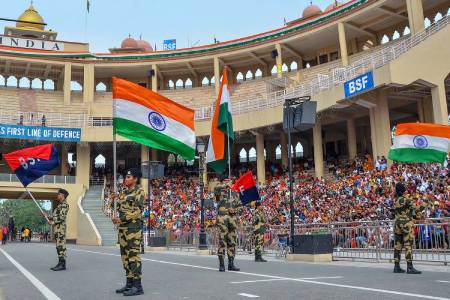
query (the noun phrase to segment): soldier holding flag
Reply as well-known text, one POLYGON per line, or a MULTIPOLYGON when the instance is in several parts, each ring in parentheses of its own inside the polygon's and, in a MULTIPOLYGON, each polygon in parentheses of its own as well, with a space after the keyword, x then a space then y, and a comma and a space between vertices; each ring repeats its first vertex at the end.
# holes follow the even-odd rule
POLYGON ((53 212, 52 215, 48 216, 49 224, 54 226, 54 236, 56 244, 56 249, 58 257, 58 264, 54 267, 50 269, 54 271, 59 271, 66 270, 66 220, 69 208, 69 206, 67 202, 67 198, 69 194, 65 189, 59 189, 57 196, 58 205, 53 212))

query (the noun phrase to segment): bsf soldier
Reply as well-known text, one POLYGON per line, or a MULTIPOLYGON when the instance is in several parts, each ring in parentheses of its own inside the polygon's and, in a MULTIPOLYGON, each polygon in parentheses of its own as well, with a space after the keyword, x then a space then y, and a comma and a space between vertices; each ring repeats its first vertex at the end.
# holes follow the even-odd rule
POLYGON ((253 201, 251 205, 255 208, 253 216, 253 230, 255 250, 255 262, 268 262, 262 258, 262 252, 264 241, 264 236, 266 223, 264 214, 261 203, 260 201, 253 201))
POLYGON ((395 264, 394 269, 394 273, 404 273, 405 271, 400 268, 400 262, 402 249, 405 248, 405 256, 407 263, 407 274, 420 274, 422 273, 413 267, 412 260, 413 256, 412 251, 414 236, 413 230, 414 224, 414 215, 416 211, 419 212, 425 209, 425 205, 416 206, 409 197, 404 196, 406 189, 403 183, 396 183, 395 190, 396 198, 394 204, 395 221, 394 236, 395 245, 394 246, 394 260, 395 264))
POLYGON ((57 196, 58 205, 50 216, 48 216, 49 224, 54 226, 54 236, 56 244, 56 249, 59 261, 57 265, 50 269, 54 271, 59 271, 66 270, 66 220, 69 208, 69 206, 67 202, 67 198, 69 194, 65 189, 59 189, 57 196))
POLYGON ((235 197, 230 197, 230 187, 226 184, 217 185, 214 190, 215 197, 218 204, 217 224, 219 229, 219 243, 218 247, 219 269, 220 273, 225 271, 224 259, 225 253, 225 249, 227 249, 228 261, 228 270, 233 271, 239 271, 241 270, 234 265, 234 260, 236 251, 237 239, 237 226, 235 218, 236 210, 240 205, 240 201, 235 197))
POLYGON ((132 296, 144 294, 141 282, 142 270, 140 254, 141 241, 142 237, 142 227, 143 219, 142 215, 144 203, 144 191, 138 184, 141 174, 140 169, 131 169, 127 171, 122 190, 119 195, 117 206, 118 215, 113 218, 112 222, 118 226, 118 238, 120 246, 120 250, 122 261, 126 274, 126 283, 124 287, 116 290, 116 293, 123 293, 124 296, 132 296))

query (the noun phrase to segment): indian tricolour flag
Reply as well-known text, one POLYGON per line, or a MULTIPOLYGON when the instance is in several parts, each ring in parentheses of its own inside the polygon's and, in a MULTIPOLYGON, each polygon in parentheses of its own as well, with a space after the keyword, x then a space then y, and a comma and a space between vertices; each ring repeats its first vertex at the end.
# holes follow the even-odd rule
POLYGON ((450 150, 450 126, 444 125, 421 123, 405 123, 397 125, 393 145, 389 153, 389 159, 396 161, 414 163, 419 163, 436 162, 443 163, 450 150))
POLYGON ((224 69, 218 97, 216 104, 211 126, 211 134, 209 140, 206 158, 207 164, 210 167, 216 172, 221 173, 225 170, 229 161, 229 153, 234 136, 232 117, 231 109, 230 94, 228 88, 228 83, 227 70, 224 69))
POLYGON ((114 132, 128 139, 153 148, 171 152, 178 154, 187 160, 193 160, 195 156, 195 148, 196 142, 194 124, 194 111, 175 102, 159 94, 149 90, 131 82, 117 78, 113 78, 113 120, 114 132))

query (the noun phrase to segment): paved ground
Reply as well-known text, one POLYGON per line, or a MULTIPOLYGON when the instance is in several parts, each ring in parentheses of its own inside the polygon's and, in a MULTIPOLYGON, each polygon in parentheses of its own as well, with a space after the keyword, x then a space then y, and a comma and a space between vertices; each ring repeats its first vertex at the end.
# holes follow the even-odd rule
MULTIPOLYGON (((300 263, 289 263, 273 259, 267 263, 254 263, 249 256, 237 257, 237 263, 243 272, 217 272, 217 257, 202 257, 180 252, 168 253, 148 253, 143 256, 143 263, 145 296, 132 298, 139 299, 243 299, 251 298, 268 299, 410 299, 418 298, 429 299, 450 299, 450 267, 443 266, 417 265, 426 272, 422 275, 392 274, 392 265, 386 264, 347 262, 335 262, 326 264, 300 263)), ((54 245, 33 243, 29 244, 16 243, 0 247, 0 299, 122 299, 123 296, 114 294, 114 290, 123 284, 124 277, 117 248, 101 247, 86 247, 70 245, 68 251, 68 270, 64 272, 54 272, 48 269, 56 263, 56 256, 54 245)))

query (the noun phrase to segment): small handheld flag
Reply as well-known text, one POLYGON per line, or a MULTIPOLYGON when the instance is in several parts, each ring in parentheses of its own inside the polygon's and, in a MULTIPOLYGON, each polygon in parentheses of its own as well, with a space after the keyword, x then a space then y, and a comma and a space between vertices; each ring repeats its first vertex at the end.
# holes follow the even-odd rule
POLYGON ((15 173, 18 178, 25 187, 34 181, 45 175, 50 171, 58 166, 59 166, 59 157, 55 146, 47 143, 46 145, 38 146, 15 151, 4 155, 5 160, 9 166, 15 173))
POLYGON ((260 200, 260 198, 253 175, 251 171, 249 171, 240 177, 232 187, 232 191, 239 193, 242 205, 245 205, 251 202, 256 200, 260 200))

